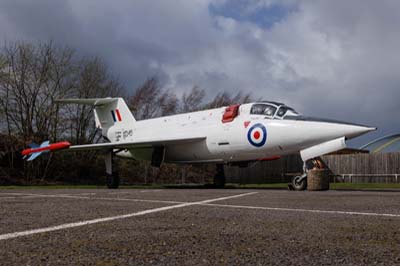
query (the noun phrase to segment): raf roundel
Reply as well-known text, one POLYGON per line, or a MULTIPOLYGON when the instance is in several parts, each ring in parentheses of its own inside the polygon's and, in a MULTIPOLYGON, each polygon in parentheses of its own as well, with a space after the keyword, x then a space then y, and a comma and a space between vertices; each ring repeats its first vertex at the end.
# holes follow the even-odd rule
POLYGON ((258 123, 254 125, 248 130, 247 136, 248 140, 253 146, 260 147, 264 145, 266 141, 267 137, 267 131, 265 127, 265 126, 260 123, 258 123))

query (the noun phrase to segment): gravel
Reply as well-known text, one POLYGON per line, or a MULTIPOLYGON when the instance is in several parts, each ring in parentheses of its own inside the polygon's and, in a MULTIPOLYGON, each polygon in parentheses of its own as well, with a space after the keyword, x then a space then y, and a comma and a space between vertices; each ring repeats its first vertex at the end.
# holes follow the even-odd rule
MULTIPOLYGON (((0 265, 400 265, 400 217, 367 216, 326 213, 295 212, 278 210, 238 209, 213 206, 194 205, 185 207, 124 219, 0 241, 0 265)), ((0 234, 129 213, 166 206, 174 204, 112 200, 112 198, 181 201, 198 201, 249 192, 257 190, 221 190, 169 189, 144 192, 140 190, 70 190, 0 190, 0 234), (16 195, 13 199, 5 192, 57 195, 64 194, 80 196, 84 192, 89 199, 60 198, 56 197, 24 198, 16 195)), ((368 212, 400 214, 400 192, 359 192, 355 191, 293 192, 278 190, 258 190, 256 194, 214 203, 267 207, 368 212)))

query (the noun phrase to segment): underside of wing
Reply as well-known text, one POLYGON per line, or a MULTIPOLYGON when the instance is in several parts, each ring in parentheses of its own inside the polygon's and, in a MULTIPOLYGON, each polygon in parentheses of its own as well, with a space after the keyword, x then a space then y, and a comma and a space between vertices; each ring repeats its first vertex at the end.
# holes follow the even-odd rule
POLYGON ((145 148, 158 147, 162 146, 175 145, 187 143, 197 142, 207 139, 204 137, 196 137, 192 138, 186 138, 158 140, 135 141, 131 142, 122 142, 104 143, 92 144, 76 145, 70 146, 68 150, 76 151, 87 150, 99 150, 104 149, 102 150, 117 149, 126 149, 145 148))

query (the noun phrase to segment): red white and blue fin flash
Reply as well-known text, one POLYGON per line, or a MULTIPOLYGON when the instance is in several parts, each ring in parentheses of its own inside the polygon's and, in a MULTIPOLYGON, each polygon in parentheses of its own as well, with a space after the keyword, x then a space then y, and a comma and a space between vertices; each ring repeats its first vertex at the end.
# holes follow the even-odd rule
POLYGON ((115 109, 115 111, 113 110, 111 110, 112 117, 114 122, 118 122, 117 121, 121 122, 122 120, 121 113, 120 115, 119 109, 115 109))

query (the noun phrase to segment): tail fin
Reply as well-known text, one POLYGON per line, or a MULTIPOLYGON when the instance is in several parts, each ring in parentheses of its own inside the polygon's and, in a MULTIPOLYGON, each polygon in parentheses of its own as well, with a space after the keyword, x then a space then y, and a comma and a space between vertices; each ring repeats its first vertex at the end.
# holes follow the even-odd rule
POLYGON ((95 117, 96 127, 102 129, 102 135, 107 136, 109 129, 113 127, 126 129, 131 128, 134 122, 137 122, 125 102, 122 98, 88 98, 86 99, 59 99, 55 102, 61 103, 65 103, 86 104, 94 106, 94 113, 95 117))
POLYGON ((42 154, 44 152, 38 152, 31 154, 27 159, 27 161, 33 161, 34 160, 42 154))
POLYGON ((33 142, 28 145, 30 148, 38 148, 39 146, 37 143, 33 142))

